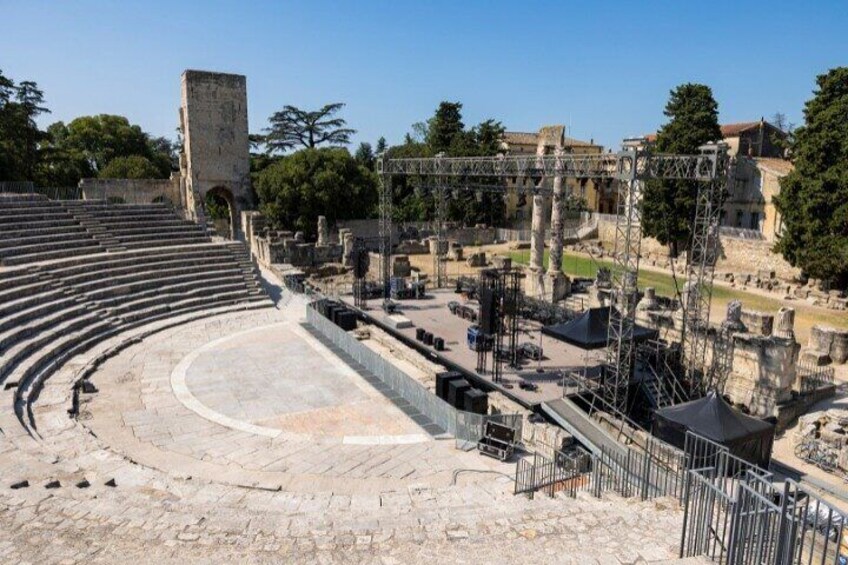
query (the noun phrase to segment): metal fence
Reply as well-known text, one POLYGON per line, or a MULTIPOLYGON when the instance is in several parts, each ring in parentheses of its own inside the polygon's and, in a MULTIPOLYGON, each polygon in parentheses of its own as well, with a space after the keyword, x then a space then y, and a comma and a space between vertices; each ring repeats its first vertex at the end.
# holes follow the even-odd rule
POLYGON ((408 375, 322 315, 317 309, 320 302, 327 299, 320 298, 307 306, 307 322, 325 337, 373 374, 421 413, 456 439, 458 448, 473 449, 482 437, 487 421, 496 421, 517 429, 517 437, 521 437, 522 416, 518 414, 484 415, 471 413, 458 410, 439 398, 422 384, 408 375))
POLYGON ((522 436, 523 418, 522 414, 479 414, 460 410, 456 410, 455 439, 457 449, 471 450, 476 448, 479 441, 485 434, 485 430, 487 422, 496 422, 512 428, 516 430, 516 444, 522 436))
POLYGON ((814 392, 823 388, 835 386, 834 377, 834 367, 818 366, 808 361, 802 361, 797 364, 796 369, 796 373, 800 383, 800 390, 801 394, 808 394, 814 392))
POLYGON ((29 182, 0 182, 0 193, 15 194, 32 194, 41 195, 51 200, 61 200, 68 201, 81 200, 102 201, 112 204, 138 204, 163 203, 173 207, 179 205, 164 193, 152 199, 149 192, 137 190, 132 185, 126 186, 121 186, 121 179, 115 179, 114 183, 102 183, 90 184, 84 187, 77 186, 55 187, 38 187, 29 182))
POLYGON ((764 234, 759 230, 742 228, 727 226, 719 226, 719 236, 737 239, 756 240, 764 240, 765 238, 764 234))
POLYGON ((542 492, 551 497, 561 492, 574 497, 578 491, 591 489, 593 461, 591 454, 580 447, 569 451, 555 451, 552 458, 535 452, 531 457, 521 459, 517 462, 515 477, 515 494, 526 494, 532 499, 536 492, 542 492))
POLYGON ((848 549, 843 543, 844 514, 792 480, 777 481, 771 473, 733 455, 723 446, 692 434, 686 439, 691 468, 687 474, 684 496, 684 518, 680 557, 705 556, 720 563, 785 565, 844 564, 848 558, 848 549))
POLYGON ((448 433, 456 435, 456 409, 437 397, 423 385, 406 374, 378 354, 361 343, 353 336, 344 331, 317 311, 318 302, 311 303, 307 309, 307 322, 338 347, 367 369, 429 419, 448 433))

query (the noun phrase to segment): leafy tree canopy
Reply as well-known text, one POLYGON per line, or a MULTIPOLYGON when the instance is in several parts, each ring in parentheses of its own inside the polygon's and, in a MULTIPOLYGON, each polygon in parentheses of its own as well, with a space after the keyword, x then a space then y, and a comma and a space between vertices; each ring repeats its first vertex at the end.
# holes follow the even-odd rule
POLYGON ((812 277, 830 281, 844 288, 848 283, 848 67, 839 67, 817 77, 818 88, 805 106, 803 126, 795 129, 791 148, 794 170, 781 180, 780 194, 775 198, 776 206, 781 215, 783 227, 776 248, 792 265, 800 268, 812 277))
MULTIPOLYGON (((663 114, 670 119, 658 132, 655 147, 656 151, 664 153, 695 154, 701 145, 711 141, 718 141, 722 138, 718 118, 718 106, 709 87, 701 84, 686 83, 672 90, 663 114)), ((691 225, 694 217, 698 183, 693 181, 668 181, 652 180, 645 183, 642 201, 642 230, 645 235, 656 238, 661 244, 669 246, 672 256, 676 256, 691 236, 691 225)))
POLYGON ((338 220, 364 218, 375 215, 377 203, 377 181, 374 174, 355 160, 345 148, 320 148, 301 150, 282 158, 256 175, 256 190, 261 202, 261 209, 278 228, 298 230, 310 234, 316 234, 316 222, 319 215, 325 215, 331 226, 338 220))
MULTIPOLYGON (((462 103, 445 101, 440 103, 432 117, 426 121, 413 124, 413 133, 407 134, 405 143, 388 149, 389 158, 432 157, 442 152, 447 156, 486 156, 498 154, 505 127, 498 121, 489 119, 467 130, 462 115, 462 103)), ((482 223, 493 225, 501 222, 506 212, 503 197, 496 193, 461 190, 451 195, 447 203, 447 220, 461 222, 467 225, 482 223)), ((434 219, 435 209, 434 197, 431 190, 411 184, 409 179, 401 177, 395 179, 395 219, 399 221, 426 221, 434 219)), ((476 179, 478 184, 499 183, 498 179, 476 179)))
POLYGON ((99 178, 112 179, 144 179, 155 178, 160 174, 160 170, 146 157, 139 155, 114 157, 99 173, 99 178))
POLYGON ((324 144, 332 146, 342 146, 350 143, 350 138, 356 131, 346 127, 346 121, 335 115, 344 107, 344 103, 332 103, 324 106, 316 111, 307 111, 287 104, 281 111, 275 113, 269 118, 270 127, 266 128, 267 135, 264 140, 270 152, 283 152, 300 147, 309 148, 314 148, 324 144))

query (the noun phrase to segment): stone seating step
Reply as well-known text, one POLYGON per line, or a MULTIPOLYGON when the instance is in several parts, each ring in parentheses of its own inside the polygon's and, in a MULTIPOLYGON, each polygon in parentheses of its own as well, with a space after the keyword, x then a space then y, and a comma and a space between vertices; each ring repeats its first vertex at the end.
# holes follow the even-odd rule
POLYGON ((205 237, 206 233, 201 228, 195 224, 181 223, 183 224, 165 225, 159 225, 139 227, 130 227, 111 228, 105 231, 111 236, 122 239, 135 236, 140 237, 154 235, 165 232, 170 233, 196 233, 205 237))
POLYGON ((48 279, 46 280, 37 277, 35 281, 6 290, 0 291, 0 305, 4 305, 20 299, 24 299, 35 294, 48 291, 56 291, 56 287, 55 282, 48 279))
POLYGON ((84 252, 91 252, 91 248, 100 248, 99 243, 87 236, 76 239, 67 239, 60 241, 49 242, 40 244, 21 245, 11 248, 0 249, 0 258, 10 258, 20 256, 26 256, 41 253, 48 253, 56 251, 68 251, 76 249, 84 249, 84 252))
POLYGON ((19 381, 16 377, 16 370, 23 365, 25 360, 46 345, 54 343, 61 340, 63 336, 73 333, 90 325, 103 316, 98 312, 91 312, 84 316, 74 318, 55 325, 52 331, 39 335, 33 338, 16 344, 4 353, 2 362, 0 362, 0 382, 5 384, 19 381))
POLYGON ((122 241, 129 242, 142 241, 146 240, 155 241, 172 238, 203 238, 209 240, 205 233, 199 230, 190 228, 177 228, 173 229, 170 228, 147 233, 129 234, 115 234, 114 236, 122 241))
POLYGON ((67 307, 46 312, 44 315, 24 323, 19 324, 12 329, 0 333, 0 353, 4 352, 20 341, 27 339, 49 330, 56 325, 89 312, 89 305, 71 302, 67 307))
POLYGON ((63 259, 71 256, 88 255, 97 252, 106 252, 95 240, 92 245, 82 247, 57 249, 49 251, 44 251, 11 257, 2 258, 1 264, 7 266, 21 265, 57 259, 63 259))
POLYGON ((220 265, 213 269, 207 267, 182 269, 178 268, 169 270, 159 269, 142 270, 120 276, 110 277, 104 281, 95 281, 95 285, 90 281, 68 286, 75 292, 78 292, 89 299, 98 299, 108 296, 115 296, 144 290, 152 285, 189 280, 203 281, 216 276, 244 276, 234 265, 220 265))
MULTIPOLYGON (((30 284, 40 280, 38 272, 29 272, 18 269, 17 270, 0 273, 0 292, 30 284)), ((0 299, 0 304, 2 304, 2 299, 0 299)))
POLYGON ((71 213, 61 207, 47 206, 42 205, 40 206, 4 206, 0 207, 0 221, 6 218, 10 218, 13 220, 16 218, 21 218, 44 217, 48 218, 56 216, 73 217, 71 213))
POLYGON ((142 248, 118 252, 94 254, 86 256, 71 257, 64 260, 50 262, 43 266, 58 274, 71 272, 72 269, 87 269, 96 264, 115 263, 122 261, 144 261, 149 258, 170 256, 171 257, 195 255, 223 256, 227 252, 221 245, 208 242, 187 247, 173 246, 160 246, 148 248, 142 248))
POLYGON ((42 304, 63 298, 67 298, 71 293, 60 288, 53 287, 45 288, 43 292, 33 294, 4 302, 0 302, 0 321, 11 315, 42 304))
MULTIPOLYGON (((257 302, 267 298, 262 296, 250 295, 239 289, 238 291, 221 292, 210 296, 201 296, 193 297, 189 294, 185 299, 152 306, 130 312, 121 316, 124 321, 131 322, 136 322, 140 320, 149 320, 154 316, 159 316, 165 314, 173 315, 178 312, 218 306, 225 304, 235 304, 243 302, 257 302)), ((187 295, 179 295, 183 298, 187 295)))
POLYGON ((69 281, 79 276, 84 280, 86 275, 96 277, 109 275, 112 270, 120 272, 126 269, 136 270, 142 266, 164 264, 175 262, 188 265, 221 263, 231 261, 230 257, 224 250, 198 245, 164 253, 154 253, 154 251, 167 250, 168 248, 151 249, 148 254, 141 254, 137 251, 116 252, 111 254, 92 257, 87 262, 68 266, 60 265, 51 271, 58 277, 69 281))
POLYGON ((0 233, 19 231, 33 231, 45 229, 66 227, 71 226, 80 226, 79 222, 72 218, 57 218, 57 219, 38 221, 21 221, 13 223, 8 223, 0 225, 0 233))
MULTIPOLYGON (((28 255, 42 250, 47 251, 51 251, 59 248, 64 249, 97 246, 97 243, 86 233, 82 234, 70 235, 63 240, 40 243, 21 244, 0 250, 0 257, 8 257, 20 255, 28 255)), ((15 240, 2 240, 9 244, 15 240)))
POLYGON ((236 287, 244 287, 248 285, 241 274, 223 274, 215 277, 176 277, 163 281, 153 280, 128 284, 90 292, 84 295, 91 300, 97 300, 99 304, 119 311, 127 296, 131 294, 131 298, 141 298, 162 293, 162 295, 188 291, 199 288, 211 288, 216 285, 226 284, 236 287))
POLYGON ((111 306, 111 312, 118 317, 134 310, 162 304, 187 296, 207 296, 222 292, 243 292, 247 295, 260 289, 247 286, 243 281, 218 279, 207 281, 203 284, 191 283, 185 283, 165 286, 155 290, 139 293, 133 296, 132 300, 104 305, 111 306))
POLYGON ((44 210, 34 210, 24 209, 20 212, 12 211, 0 211, 0 229, 9 224, 19 224, 23 222, 42 222, 60 220, 73 220, 73 216, 63 210, 54 210, 50 209, 44 210))
POLYGON ((66 226, 52 227, 37 229, 5 230, 0 230, 0 239, 16 239, 40 237, 73 235, 87 232, 86 228, 83 225, 74 224, 66 226))
POLYGON ((128 250, 133 250, 149 248, 153 248, 157 246, 166 246, 171 247, 176 246, 205 244, 210 242, 209 237, 180 237, 180 238, 157 240, 121 241, 121 246, 128 250))
POLYGON ((44 234, 37 232, 31 235, 24 235, 16 237, 6 233, 0 233, 0 252, 5 249, 46 244, 50 244, 76 238, 77 239, 91 238, 91 234, 81 228, 79 229, 65 231, 64 233, 54 233, 44 234))
POLYGON ((53 300, 48 300, 34 304, 28 303, 27 307, 5 316, 0 321, 0 332, 5 332, 12 328, 25 324, 35 319, 41 318, 48 315, 53 312, 61 310, 65 308, 80 304, 72 297, 67 295, 63 295, 53 300))
POLYGON ((131 262, 121 262, 122 266, 94 264, 90 270, 80 271, 76 274, 62 277, 63 283, 73 287, 84 283, 104 279, 110 280, 127 275, 148 271, 177 273, 181 270, 185 272, 202 272, 214 266, 220 266, 228 262, 226 257, 210 257, 198 256, 197 258, 187 257, 182 257, 171 260, 159 261, 131 262))
POLYGON ((154 224, 160 222, 177 221, 184 222, 186 221, 167 211, 162 213, 134 213, 102 215, 77 215, 76 217, 81 221, 107 226, 112 225, 118 225, 122 223, 130 223, 136 225, 154 224))

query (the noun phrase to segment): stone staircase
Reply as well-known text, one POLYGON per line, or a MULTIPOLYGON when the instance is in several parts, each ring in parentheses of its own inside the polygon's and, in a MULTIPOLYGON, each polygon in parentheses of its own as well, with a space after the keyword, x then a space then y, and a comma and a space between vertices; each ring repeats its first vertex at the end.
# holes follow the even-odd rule
POLYGON ((99 202, 55 202, 26 196, 16 197, 0 196, 0 386, 0 429, 7 429, 16 420, 26 428, 34 428, 27 411, 46 379, 71 357, 123 332, 155 322, 207 310, 261 308, 273 305, 259 284, 258 274, 241 242, 214 243, 200 227, 180 219, 165 205, 111 205, 99 202))

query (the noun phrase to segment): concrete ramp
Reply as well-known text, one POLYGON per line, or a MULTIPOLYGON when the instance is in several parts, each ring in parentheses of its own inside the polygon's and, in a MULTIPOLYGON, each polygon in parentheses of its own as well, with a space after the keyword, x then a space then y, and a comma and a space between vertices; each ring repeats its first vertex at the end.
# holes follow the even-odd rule
POLYGON ((596 455, 601 455, 601 450, 605 448, 608 452, 614 452, 625 455, 625 447, 618 442, 605 430, 592 419, 572 401, 566 398, 543 402, 541 406, 542 411, 570 433, 596 455))

